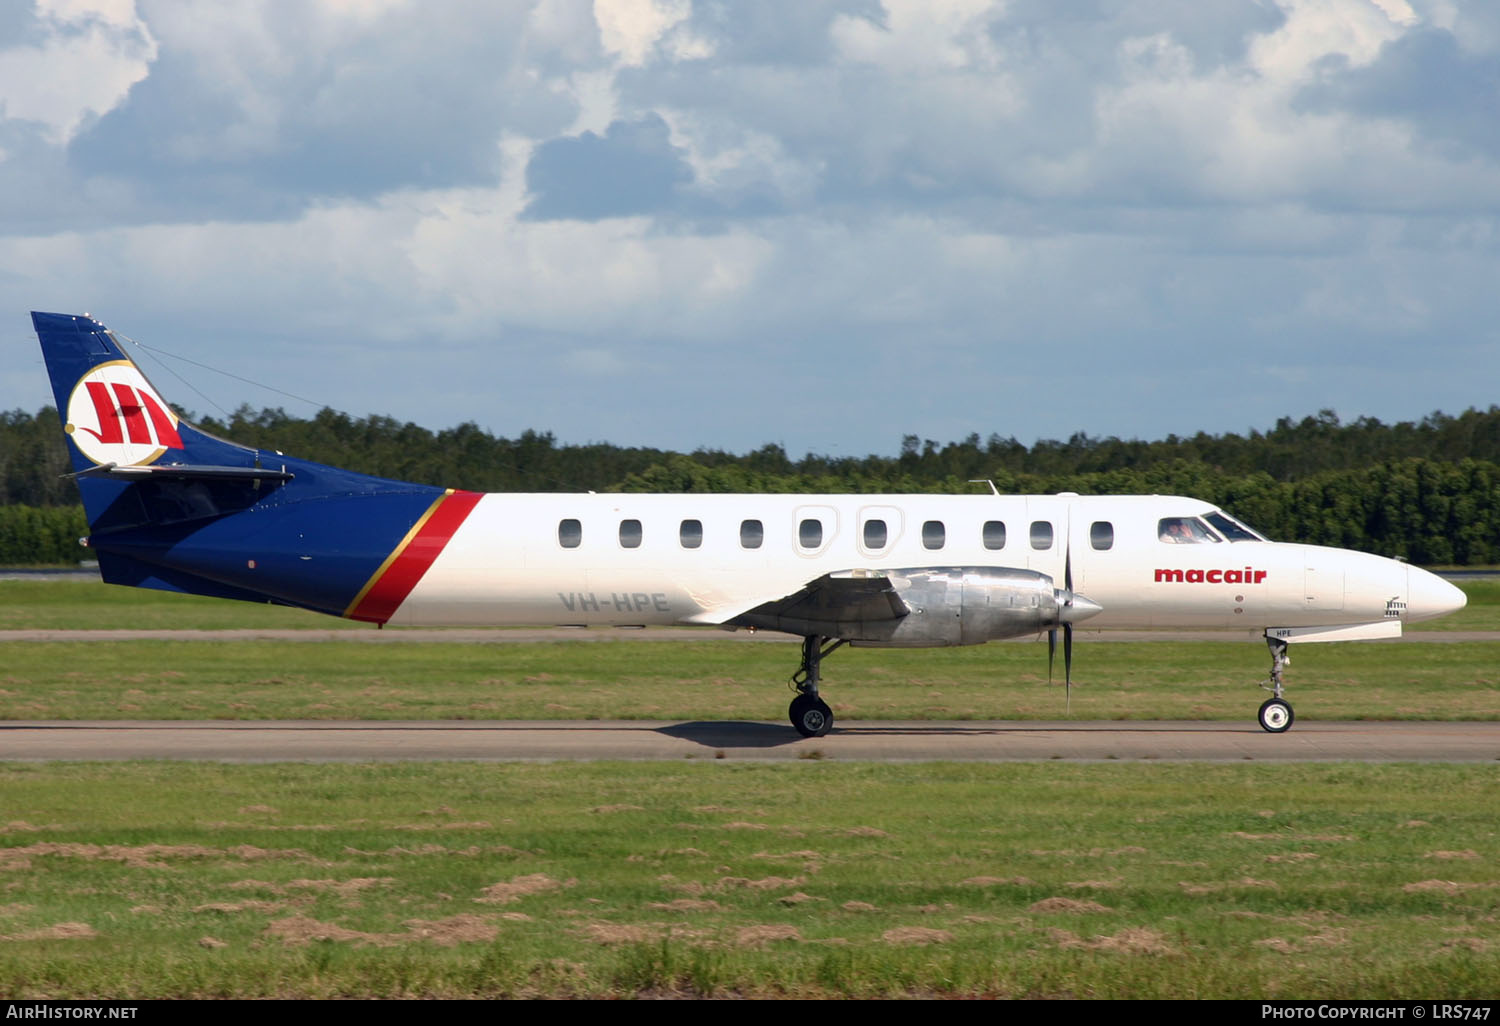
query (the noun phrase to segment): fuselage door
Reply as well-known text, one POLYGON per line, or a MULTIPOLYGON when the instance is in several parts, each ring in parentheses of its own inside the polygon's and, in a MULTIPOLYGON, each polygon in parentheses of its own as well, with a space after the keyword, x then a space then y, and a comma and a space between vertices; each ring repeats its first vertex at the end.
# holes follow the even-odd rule
POLYGON ((1335 565, 1330 554, 1320 555, 1310 551, 1305 568, 1304 577, 1305 608, 1311 610, 1342 610, 1345 603, 1345 577, 1343 568, 1335 565))
POLYGON ((792 524, 794 551, 800 556, 812 558, 822 555, 833 542, 840 528, 838 512, 834 507, 822 505, 797 506, 792 524))
POLYGON ((861 555, 877 559, 884 557, 896 546, 903 532, 903 513, 898 507, 879 505, 862 506, 857 513, 856 540, 861 555))

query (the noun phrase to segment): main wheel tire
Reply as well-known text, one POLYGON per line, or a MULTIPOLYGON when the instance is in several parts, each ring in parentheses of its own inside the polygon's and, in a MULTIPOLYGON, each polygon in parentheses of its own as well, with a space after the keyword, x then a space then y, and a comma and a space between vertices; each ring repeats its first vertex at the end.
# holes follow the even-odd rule
POLYGON ((794 729, 804 737, 820 737, 826 735, 832 726, 833 718, 830 708, 818 698, 803 694, 794 699, 789 708, 789 716, 794 729))
POLYGON ((1284 733, 1291 727, 1294 721, 1294 714, 1291 706, 1282 699, 1272 698, 1263 703, 1258 712, 1258 720, 1263 729, 1271 733, 1284 733))
POLYGON ((801 711, 806 704, 811 700, 808 695, 799 693, 791 701, 788 712, 790 722, 795 726, 798 722, 801 711))

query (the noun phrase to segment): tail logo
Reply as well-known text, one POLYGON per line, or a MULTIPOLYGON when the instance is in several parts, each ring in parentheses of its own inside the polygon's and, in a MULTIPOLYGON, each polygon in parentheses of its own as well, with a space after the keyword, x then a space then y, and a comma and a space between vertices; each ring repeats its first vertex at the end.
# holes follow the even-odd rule
POLYGON ((178 419, 135 366, 127 361, 113 361, 92 367, 76 384, 69 399, 64 430, 85 457, 97 464, 141 465, 153 462, 167 450, 184 448, 177 430, 178 419))

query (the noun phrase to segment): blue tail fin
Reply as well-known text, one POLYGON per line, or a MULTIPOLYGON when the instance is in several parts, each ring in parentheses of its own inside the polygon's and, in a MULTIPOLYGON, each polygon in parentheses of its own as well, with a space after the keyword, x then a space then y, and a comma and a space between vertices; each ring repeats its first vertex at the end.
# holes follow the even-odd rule
MULTIPOLYGON (((134 482, 164 475, 171 467, 179 481, 185 477, 185 468, 254 469, 259 454, 254 450, 209 436, 181 420, 129 357, 113 334, 89 317, 35 312, 31 315, 44 354, 58 410, 69 442, 69 453, 91 529, 118 527, 121 510, 111 510, 134 482)), ((131 511, 132 523, 154 519, 147 513, 131 511)))
POLYGON ((32 318, 44 355, 91 533, 87 543, 97 553, 107 582, 296 605, 368 620, 388 617, 391 602, 371 604, 366 599, 421 525, 450 494, 442 489, 370 477, 217 439, 181 420, 107 329, 87 316, 33 312, 32 318))

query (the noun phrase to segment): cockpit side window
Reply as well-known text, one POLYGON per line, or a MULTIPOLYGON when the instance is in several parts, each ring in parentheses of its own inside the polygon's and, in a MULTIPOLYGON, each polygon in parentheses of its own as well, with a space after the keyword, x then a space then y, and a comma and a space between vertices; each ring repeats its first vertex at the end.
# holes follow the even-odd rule
POLYGON ((1251 541, 1266 541, 1266 538, 1245 525, 1223 513, 1217 511, 1205 515, 1205 519, 1221 534, 1230 542, 1251 541))
POLYGON ((1163 543, 1176 544, 1193 544, 1218 543, 1222 540, 1212 532, 1197 517, 1174 517, 1160 519, 1158 527, 1159 538, 1163 543))

